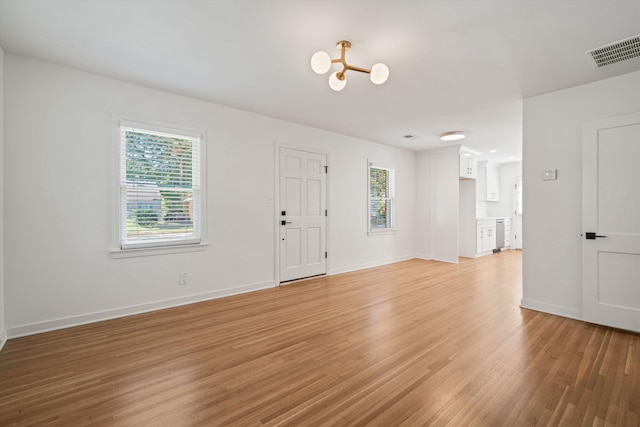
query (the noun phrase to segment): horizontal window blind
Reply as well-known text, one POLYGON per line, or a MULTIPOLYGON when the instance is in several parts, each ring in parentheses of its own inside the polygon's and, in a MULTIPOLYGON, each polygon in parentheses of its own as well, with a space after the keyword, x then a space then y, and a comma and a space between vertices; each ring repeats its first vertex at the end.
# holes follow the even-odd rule
POLYGON ((201 218, 200 145, 200 137, 155 131, 151 129, 139 128, 121 124, 120 129, 120 191, 121 197, 120 240, 122 249, 199 243, 201 218))

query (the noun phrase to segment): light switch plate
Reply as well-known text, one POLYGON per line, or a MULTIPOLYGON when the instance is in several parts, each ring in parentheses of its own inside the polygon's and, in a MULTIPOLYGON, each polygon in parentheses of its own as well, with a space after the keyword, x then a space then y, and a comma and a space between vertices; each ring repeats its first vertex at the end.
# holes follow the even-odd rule
POLYGON ((548 169, 544 171, 543 180, 556 180, 557 178, 557 169, 548 169))

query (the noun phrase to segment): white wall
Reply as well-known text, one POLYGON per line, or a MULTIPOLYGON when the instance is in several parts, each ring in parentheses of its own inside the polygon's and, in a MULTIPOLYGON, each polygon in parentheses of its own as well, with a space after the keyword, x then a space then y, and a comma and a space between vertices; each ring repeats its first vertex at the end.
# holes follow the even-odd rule
POLYGON ((417 257, 425 259, 431 259, 431 220, 430 201, 431 199, 430 192, 430 151, 423 151, 416 153, 416 211, 415 252, 417 257))
POLYGON ((4 56, 5 119, 4 140, 5 170, 4 217, 6 326, 10 337, 275 285, 275 214, 274 199, 275 145, 305 148, 329 154, 328 204, 330 213, 328 243, 330 273, 335 273, 414 257, 416 163, 414 153, 336 134, 69 69, 10 54, 4 56), (112 112, 203 129, 207 131, 207 220, 209 247, 201 252, 113 260, 109 253, 116 225, 112 212, 116 188, 111 117, 112 112), (367 159, 396 165, 398 234, 367 237, 367 159), (189 285, 177 286, 178 272, 189 272, 189 285))
POLYGON ((4 51, 0 45, 0 166, 2 170, 0 172, 0 350, 2 349, 6 341, 5 310, 4 285, 5 272, 4 263, 4 219, 3 215, 4 211, 3 204, 4 198, 3 194, 4 182, 4 163, 3 124, 4 110, 3 105, 4 93, 3 89, 4 77, 4 51))
POLYGON ((523 253, 523 293, 522 306, 565 316, 581 318, 582 314, 582 205, 582 159, 582 123, 588 121, 640 111, 640 71, 527 99, 524 103, 523 163, 524 233, 527 241, 523 253), (558 169, 558 179, 554 181, 542 181, 542 174, 545 169, 558 169))
POLYGON ((430 156, 431 208, 431 257, 435 260, 454 263, 458 263, 459 227, 459 146, 455 146, 437 150, 431 150, 430 156))
POLYGON ((471 258, 475 258, 477 246, 476 243, 477 236, 476 205, 476 180, 459 180, 459 246, 459 256, 471 258))

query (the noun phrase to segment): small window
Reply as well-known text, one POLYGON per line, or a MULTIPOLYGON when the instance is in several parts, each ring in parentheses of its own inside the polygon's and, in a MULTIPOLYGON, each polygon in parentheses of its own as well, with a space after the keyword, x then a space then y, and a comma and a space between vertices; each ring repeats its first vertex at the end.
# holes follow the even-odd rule
POLYGON ((369 167, 369 232, 373 233, 383 231, 395 230, 395 170, 391 168, 378 166, 370 162, 369 167))
POLYGON ((119 125, 120 137, 120 174, 120 249, 128 249, 195 244, 200 243, 202 218, 201 155, 202 136, 196 132, 184 131, 142 123, 137 123, 121 120, 119 125))

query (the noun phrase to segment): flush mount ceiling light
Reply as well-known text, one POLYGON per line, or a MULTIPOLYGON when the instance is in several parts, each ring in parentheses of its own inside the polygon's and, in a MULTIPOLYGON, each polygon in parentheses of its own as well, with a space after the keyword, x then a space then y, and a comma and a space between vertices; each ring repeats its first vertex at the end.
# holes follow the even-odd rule
POLYGON ((347 64, 345 57, 346 52, 351 48, 351 42, 347 41, 340 41, 336 44, 336 48, 342 53, 339 59, 332 59, 328 53, 324 51, 319 51, 314 54, 311 59, 311 66, 314 72, 318 74, 324 74, 328 72, 333 63, 341 63, 343 67, 342 70, 331 74, 329 81, 329 86, 335 91, 341 91, 346 85, 346 75, 347 70, 351 70, 366 73, 370 75, 370 80, 375 84, 382 84, 388 79, 389 73, 388 67, 382 63, 375 64, 369 69, 354 66, 347 64))
POLYGON ((447 132, 442 134, 440 137, 441 140, 446 141, 454 141, 463 139, 467 136, 463 133, 465 132, 457 131, 450 131, 452 132, 447 132))

